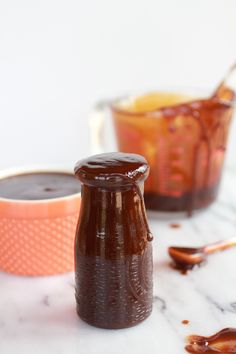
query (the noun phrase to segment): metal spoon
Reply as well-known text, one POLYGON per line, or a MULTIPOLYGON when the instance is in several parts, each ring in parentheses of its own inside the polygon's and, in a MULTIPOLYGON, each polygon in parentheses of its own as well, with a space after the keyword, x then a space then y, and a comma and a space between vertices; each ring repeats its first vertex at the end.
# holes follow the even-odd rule
POLYGON ((236 246, 236 237, 229 239, 220 241, 210 244, 197 248, 179 247, 173 246, 168 248, 168 252, 170 256, 174 262, 176 268, 186 273, 190 269, 197 265, 200 265, 206 261, 208 255, 216 252, 236 246))

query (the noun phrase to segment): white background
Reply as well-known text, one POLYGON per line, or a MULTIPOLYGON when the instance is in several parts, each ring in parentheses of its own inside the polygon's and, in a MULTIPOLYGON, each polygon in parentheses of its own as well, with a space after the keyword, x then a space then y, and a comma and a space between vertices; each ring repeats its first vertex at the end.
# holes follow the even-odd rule
MULTIPOLYGON (((227 69, 236 60, 236 0, 230 0, 84 0, 0 0, 0 168, 36 163, 56 164, 71 166, 81 157, 90 154, 89 148, 87 119, 90 106, 97 100, 126 92, 166 86, 175 87, 187 86, 213 89, 227 69)), ((227 164, 236 165, 235 149, 236 123, 232 131, 227 164)))

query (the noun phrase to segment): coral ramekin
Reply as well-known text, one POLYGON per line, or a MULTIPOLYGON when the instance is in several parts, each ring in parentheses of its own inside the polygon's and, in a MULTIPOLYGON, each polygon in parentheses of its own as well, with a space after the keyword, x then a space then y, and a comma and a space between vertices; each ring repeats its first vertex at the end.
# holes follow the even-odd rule
MULTIPOLYGON (((74 237, 79 213, 81 197, 81 193, 76 193, 68 196, 49 199, 35 200, 20 200, 0 198, 0 270, 19 275, 32 276, 53 275, 61 273, 69 272, 74 270, 74 237)), ((24 173, 49 172, 55 172, 64 173, 69 171, 47 168, 24 168, 16 170, 6 170, 0 172, 0 179, 24 173)))

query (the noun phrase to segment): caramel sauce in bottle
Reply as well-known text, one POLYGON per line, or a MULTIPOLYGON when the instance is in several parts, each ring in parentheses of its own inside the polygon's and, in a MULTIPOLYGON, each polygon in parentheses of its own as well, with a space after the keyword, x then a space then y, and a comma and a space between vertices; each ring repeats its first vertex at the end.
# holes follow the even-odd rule
POLYGON ((82 185, 82 199, 79 220, 76 234, 75 249, 76 297, 78 315, 89 324, 104 328, 123 328, 133 326, 147 318, 152 310, 152 248, 151 244, 152 236, 148 226, 143 198, 143 184, 149 172, 149 167, 145 159, 140 155, 120 153, 110 153, 93 156, 78 162, 75 168, 75 173, 82 185))

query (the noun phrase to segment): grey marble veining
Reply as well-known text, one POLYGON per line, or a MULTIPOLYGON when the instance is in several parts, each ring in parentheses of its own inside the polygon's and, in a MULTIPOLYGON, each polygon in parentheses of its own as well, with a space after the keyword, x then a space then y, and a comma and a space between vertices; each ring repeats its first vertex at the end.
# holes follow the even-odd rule
POLYGON ((6 354, 40 354, 68 354, 144 354, 148 353, 169 354, 184 354, 184 340, 187 335, 193 333, 208 335, 225 327, 236 327, 236 248, 211 256, 207 264, 185 276, 180 274, 169 267, 169 259, 167 253, 167 247, 174 244, 183 245, 199 245, 236 235, 236 190, 235 186, 236 172, 229 170, 225 172, 219 199, 213 206, 204 212, 198 212, 192 219, 187 219, 182 215, 171 216, 160 214, 149 214, 150 225, 154 235, 154 299, 152 315, 143 323, 133 328, 121 330, 103 330, 92 327, 79 320, 75 311, 74 288, 74 274, 51 277, 25 278, 0 273, 0 354, 6 354), (181 227, 174 229, 169 226, 174 222, 180 223, 181 227), (183 325, 181 320, 190 320, 189 325, 183 325))

